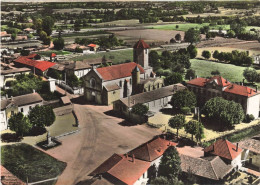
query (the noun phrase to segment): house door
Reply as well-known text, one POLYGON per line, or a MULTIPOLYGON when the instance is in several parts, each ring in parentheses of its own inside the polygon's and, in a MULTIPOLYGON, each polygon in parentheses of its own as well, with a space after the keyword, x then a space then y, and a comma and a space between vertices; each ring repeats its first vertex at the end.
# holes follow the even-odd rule
POLYGON ((96 93, 93 91, 91 94, 91 102, 96 102, 96 93))

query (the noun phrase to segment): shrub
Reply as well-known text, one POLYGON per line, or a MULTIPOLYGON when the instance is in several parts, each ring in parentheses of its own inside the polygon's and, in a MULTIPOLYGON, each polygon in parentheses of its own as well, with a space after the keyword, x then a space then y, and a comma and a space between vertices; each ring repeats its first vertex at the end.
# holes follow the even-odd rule
POLYGON ((186 115, 190 113, 191 111, 192 110, 188 107, 182 107, 181 110, 182 113, 186 115))
POLYGON ((18 134, 14 133, 3 133, 5 134, 1 134, 1 141, 4 142, 17 142, 21 141, 22 137, 21 138, 18 134))
POLYGON ((250 114, 251 115, 247 114, 245 117, 244 121, 247 123, 249 123, 255 119, 254 115, 250 114))
POLYGON ((139 103, 135 105, 134 105, 132 109, 132 111, 133 113, 138 115, 141 116, 145 115, 148 111, 149 109, 147 106, 140 103, 139 103))

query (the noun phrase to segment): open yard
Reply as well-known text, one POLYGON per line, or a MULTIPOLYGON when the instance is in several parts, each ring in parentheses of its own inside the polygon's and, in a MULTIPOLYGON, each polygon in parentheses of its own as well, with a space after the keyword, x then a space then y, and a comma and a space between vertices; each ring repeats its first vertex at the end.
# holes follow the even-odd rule
POLYGON ((49 50, 47 51, 42 51, 36 52, 40 55, 44 55, 42 56, 50 57, 51 53, 54 53, 58 55, 65 55, 70 54, 72 53, 68 51, 56 50, 49 50))
MULTIPOLYGON (((26 182, 28 177, 28 182, 34 182, 54 178, 61 174, 66 167, 66 163, 60 161, 29 145, 25 144, 15 144, 11 145, 1 146, 1 164, 8 170, 24 182, 26 182)), ((48 183, 51 184, 53 183, 48 183)))
MULTIPOLYGON (((201 141, 207 141, 212 140, 221 136, 223 136, 231 133, 235 131, 250 127, 254 125, 255 125, 259 124, 259 120, 256 120, 250 123, 242 123, 234 126, 236 127, 232 130, 223 131, 223 132, 216 131, 209 126, 205 125, 204 134, 205 132, 205 138, 201 141)), ((168 124, 169 119, 175 115, 165 114, 159 112, 154 116, 149 118, 148 122, 148 126, 149 125, 162 129, 160 130, 166 130, 172 132, 176 134, 177 132, 177 130, 169 127, 168 124)), ((184 129, 180 129, 179 131, 179 135, 183 137, 190 138, 191 138, 191 135, 186 133, 184 129)), ((193 119, 192 116, 186 116, 186 120, 187 122, 192 119, 193 119)))
POLYGON ((82 56, 72 58, 72 60, 81 61, 85 59, 102 58, 104 55, 107 59, 112 60, 113 64, 117 64, 122 63, 129 61, 133 61, 133 50, 131 49, 123 49, 121 50, 112 51, 108 52, 104 52, 95 54, 82 55, 82 56))

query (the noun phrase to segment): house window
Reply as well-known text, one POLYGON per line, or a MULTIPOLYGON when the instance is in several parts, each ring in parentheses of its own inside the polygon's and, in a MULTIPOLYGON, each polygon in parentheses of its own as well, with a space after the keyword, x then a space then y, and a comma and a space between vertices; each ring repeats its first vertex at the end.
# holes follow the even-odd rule
POLYGON ((15 115, 14 114, 14 111, 11 111, 11 116, 15 115))
POLYGON ((23 108, 21 108, 21 112, 23 112, 23 108))

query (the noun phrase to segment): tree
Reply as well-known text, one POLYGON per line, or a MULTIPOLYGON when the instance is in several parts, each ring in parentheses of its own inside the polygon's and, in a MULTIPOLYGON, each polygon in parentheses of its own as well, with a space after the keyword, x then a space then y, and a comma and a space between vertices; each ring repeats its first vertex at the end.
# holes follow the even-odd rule
POLYGON ((80 83, 78 78, 74 73, 72 74, 67 75, 67 83, 70 87, 74 88, 72 87, 79 87, 80 83))
POLYGON ((243 73, 243 75, 248 82, 256 82, 258 79, 258 74, 256 70, 254 69, 246 68, 243 73))
POLYGON ((229 38, 234 38, 236 35, 236 33, 232 30, 228 30, 227 35, 229 38))
POLYGON ((158 174, 159 176, 163 176, 169 179, 173 179, 178 178, 179 175, 181 171, 181 165, 180 167, 181 161, 178 152, 175 147, 171 146, 164 152, 164 153, 162 157, 159 165, 158 174))
POLYGON ((47 36, 47 37, 43 39, 43 44, 46 45, 50 45, 52 38, 49 36, 47 36))
POLYGON ((184 185, 184 184, 183 182, 178 180, 178 178, 170 179, 167 178, 163 176, 159 176, 154 179, 152 179, 151 183, 148 184, 155 185, 184 185))
POLYGON ((185 79, 190 80, 190 79, 194 79, 196 77, 196 73, 195 70, 191 69, 188 69, 185 76, 185 79))
POLYGON ((175 40, 177 41, 181 41, 181 35, 179 33, 175 35, 175 40))
POLYGON ((242 107, 241 104, 231 101, 226 100, 221 97, 216 97, 211 99, 206 102, 202 109, 202 113, 209 119, 216 122, 220 125, 221 129, 228 128, 232 127, 234 124, 239 124, 244 118, 244 112, 242 107))
POLYGON ((156 68, 156 67, 160 67, 160 65, 159 61, 160 57, 157 51, 153 50, 150 52, 149 53, 149 65, 156 68))
POLYGON ((42 21, 42 30, 45 31, 48 36, 50 36, 52 32, 52 29, 54 25, 54 19, 51 17, 50 16, 46 16, 42 21))
POLYGON ((188 29, 186 32, 185 30, 185 35, 184 39, 186 42, 190 42, 191 44, 195 43, 200 42, 200 32, 197 30, 193 28, 188 29))
POLYGON ((174 94, 173 95, 171 99, 170 103, 172 106, 172 107, 180 110, 183 107, 190 107, 190 108, 195 106, 196 104, 196 97, 193 92, 192 92, 188 90, 182 90, 178 91, 174 94))
POLYGON ((28 117, 31 123, 34 127, 38 127, 43 128, 46 126, 49 126, 53 124, 56 118, 55 113, 54 115, 53 108, 50 106, 42 106, 36 105, 34 108, 33 107, 29 113, 28 117))
POLYGON ((195 137, 197 141, 198 142, 199 141, 200 143, 202 138, 203 139, 205 137, 204 132, 204 127, 202 123, 201 122, 197 122, 197 132, 195 133, 195 137))
POLYGON ((140 103, 135 104, 132 108, 132 112, 135 114, 140 115, 138 116, 142 116, 146 114, 147 114, 147 113, 149 109, 147 106, 140 103))
POLYGON ((41 31, 39 34, 40 39, 43 40, 47 37, 47 33, 45 31, 41 31))
POLYGON ((15 131, 18 135, 23 136, 23 135, 28 133, 31 130, 32 126, 27 117, 22 114, 24 113, 18 112, 11 116, 9 120, 8 119, 8 124, 10 128, 10 130, 15 131))
POLYGON ((181 83, 183 80, 183 78, 181 74, 176 72, 174 73, 173 73, 169 76, 165 78, 165 83, 166 85, 170 85, 178 83, 181 83))
POLYGON ((240 33, 244 32, 247 25, 246 21, 238 19, 237 20, 233 20, 231 24, 230 25, 230 29, 234 31, 236 34, 240 34, 240 33))
POLYGON ((220 72, 217 70, 213 70, 212 72, 211 70, 211 75, 215 75, 213 76, 217 75, 220 75, 220 72))
POLYGON ((211 56, 211 55, 210 51, 206 50, 205 49, 202 53, 202 55, 205 59, 209 59, 211 56))
POLYGON ((59 50, 63 49, 64 47, 64 39, 60 37, 61 38, 57 38, 53 40, 54 48, 54 49, 59 50))
POLYGON ((213 58, 218 59, 219 51, 217 50, 215 50, 213 54, 213 58))
POLYGON ((197 121, 193 120, 191 120, 186 124, 185 125, 185 131, 190 134, 192 135, 192 140, 193 142, 193 137, 197 132, 198 126, 197 125, 197 121))
POLYGON ((80 31, 80 29, 81 23, 80 25, 80 20, 76 20, 74 24, 74 30, 76 31, 80 31))
POLYGON ((177 129, 177 136, 178 138, 178 133, 179 129, 183 128, 183 127, 185 124, 185 116, 182 114, 177 114, 177 115, 171 118, 170 118, 168 123, 171 128, 177 129))
POLYGON ((195 46, 191 44, 187 47, 187 51, 189 54, 191 59, 195 58, 197 55, 197 50, 196 46, 195 46))
POLYGON ((16 33, 12 33, 11 36, 12 41, 14 41, 15 40, 17 36, 16 33))

